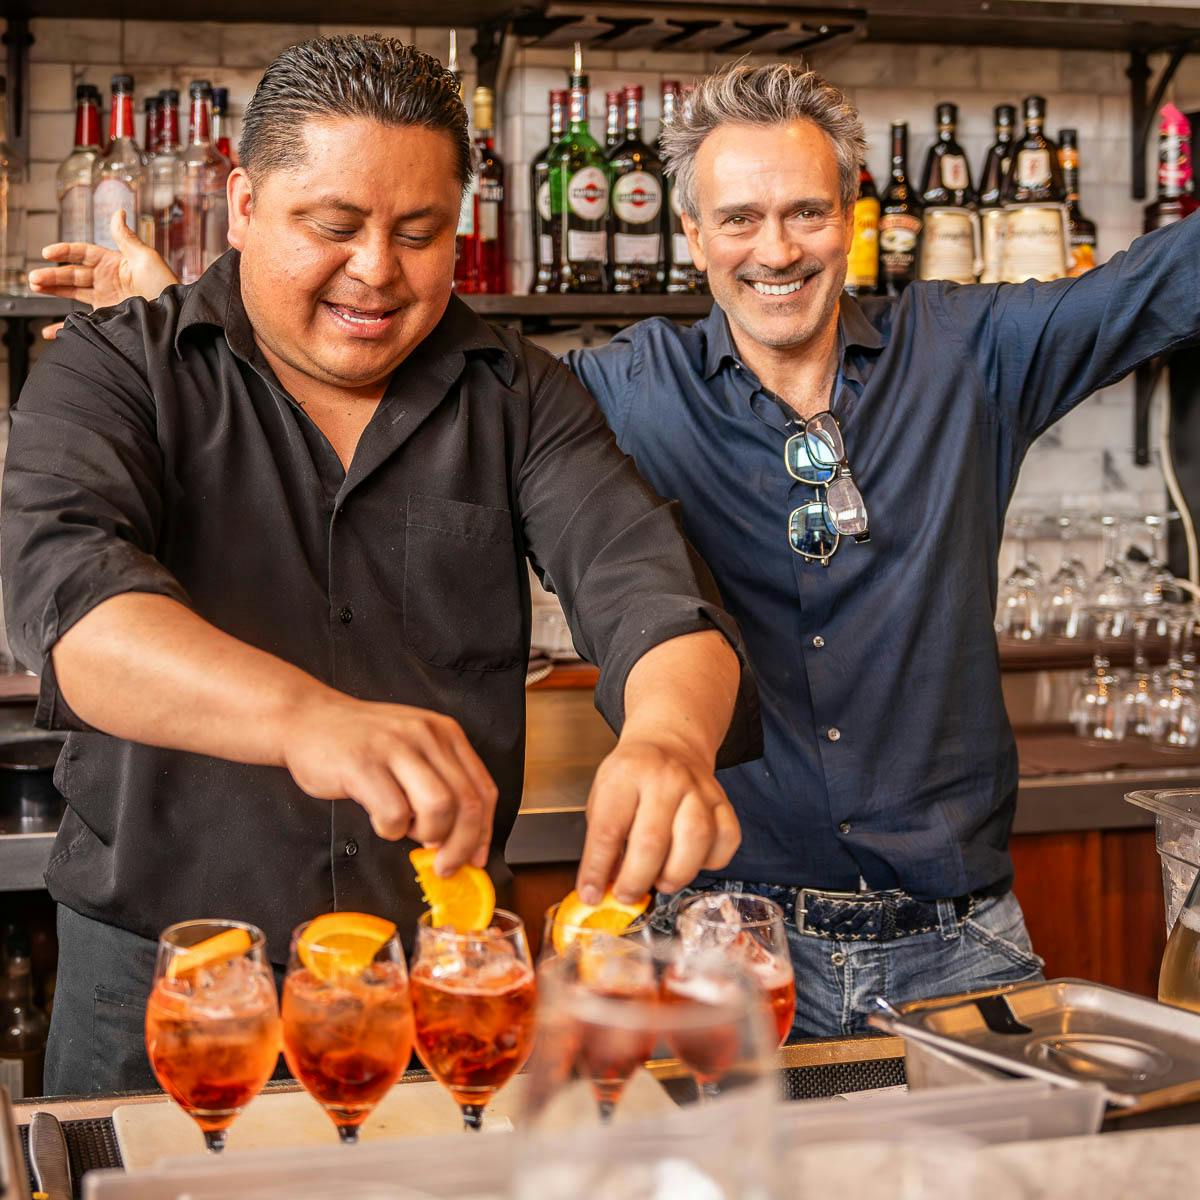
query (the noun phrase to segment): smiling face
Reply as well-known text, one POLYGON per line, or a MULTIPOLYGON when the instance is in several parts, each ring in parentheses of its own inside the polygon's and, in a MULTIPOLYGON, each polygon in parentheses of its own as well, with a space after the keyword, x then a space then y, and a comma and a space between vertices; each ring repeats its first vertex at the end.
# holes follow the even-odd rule
POLYGON ((235 171, 230 184, 230 243, 241 252, 241 298, 262 349, 314 381, 346 389, 367 389, 384 380, 432 330, 444 312, 451 292, 461 191, 450 134, 417 126, 393 126, 363 118, 337 118, 307 120, 301 131, 307 152, 288 168, 269 171, 253 185, 243 170, 235 171))
POLYGON ((774 351, 802 347, 835 322, 853 233, 853 208, 842 204, 837 160, 829 137, 810 121, 774 125, 722 125, 705 138, 695 159, 695 176, 698 222, 685 215, 685 228, 697 265, 707 270, 711 291, 732 324, 735 339, 739 333, 774 351))

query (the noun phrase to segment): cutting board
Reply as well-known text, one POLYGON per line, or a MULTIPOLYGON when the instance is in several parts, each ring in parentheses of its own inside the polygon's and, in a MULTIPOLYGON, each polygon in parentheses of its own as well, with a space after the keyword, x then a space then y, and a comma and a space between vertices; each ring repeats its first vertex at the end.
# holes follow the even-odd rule
MULTIPOLYGON (((248 1105, 231 1126, 224 1154, 236 1154, 240 1151, 335 1145, 338 1137, 331 1119, 306 1092, 265 1092, 248 1105)), ((162 1158, 203 1153, 202 1135, 192 1119, 165 1097, 163 1101, 115 1107, 112 1118, 125 1169, 132 1171, 153 1167, 162 1158)), ((435 1080, 396 1084, 360 1128, 360 1141, 459 1133, 462 1129, 461 1113, 448 1094, 435 1080)), ((658 1116, 674 1111, 676 1107, 653 1077, 640 1069, 629 1081, 618 1112, 623 1119, 658 1116)), ((499 1092, 485 1111, 484 1131, 510 1130, 521 1109, 524 1078, 520 1076, 499 1092)))

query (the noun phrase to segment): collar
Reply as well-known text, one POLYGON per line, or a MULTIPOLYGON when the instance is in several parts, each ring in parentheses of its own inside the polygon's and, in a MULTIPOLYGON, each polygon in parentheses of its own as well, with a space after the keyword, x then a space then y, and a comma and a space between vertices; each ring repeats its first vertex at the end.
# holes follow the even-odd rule
MULTIPOLYGON (((844 364, 848 358, 853 365, 854 359, 846 352, 853 348, 875 352, 883 349, 886 340, 870 320, 855 298, 843 293, 839 303, 838 324, 839 361, 844 364)), ((728 319, 718 304, 714 303, 710 314, 697 323, 704 337, 703 378, 710 380, 729 362, 741 363, 729 326, 728 319)))
MULTIPOLYGON (((234 353, 248 362, 255 350, 251 325, 242 303, 240 289, 240 252, 231 249, 210 265, 197 282, 186 288, 177 323, 174 344, 177 355, 181 353, 181 343, 190 330, 203 326, 220 328, 234 353)), ((457 295, 451 294, 441 318, 424 340, 415 347, 397 370, 418 357, 426 362, 447 359, 450 372, 456 375, 467 355, 477 353, 487 357, 506 386, 512 386, 517 366, 514 354, 491 326, 477 314, 457 295)))

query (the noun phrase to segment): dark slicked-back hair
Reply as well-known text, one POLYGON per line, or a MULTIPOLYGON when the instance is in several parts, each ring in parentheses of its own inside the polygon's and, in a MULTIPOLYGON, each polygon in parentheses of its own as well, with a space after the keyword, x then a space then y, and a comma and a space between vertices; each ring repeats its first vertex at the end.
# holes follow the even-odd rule
POLYGON ((395 126, 410 125, 445 131, 452 139, 459 179, 465 189, 472 171, 467 115, 455 76, 429 54, 389 36, 350 36, 319 37, 286 48, 266 69, 245 111, 239 145, 240 162, 254 182, 272 171, 296 166, 304 157, 302 124, 310 118, 337 117, 364 118, 395 126))

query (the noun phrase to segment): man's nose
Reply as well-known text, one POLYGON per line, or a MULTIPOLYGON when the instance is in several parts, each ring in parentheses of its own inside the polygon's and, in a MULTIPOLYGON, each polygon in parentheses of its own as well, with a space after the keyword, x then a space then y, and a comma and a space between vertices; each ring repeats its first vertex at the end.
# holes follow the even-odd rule
POLYGON ((788 231, 787 223, 781 220, 769 220, 764 222, 755 243, 755 257, 760 264, 778 270, 783 270, 795 264, 803 256, 802 248, 788 231))
POLYGON ((377 236, 365 236, 355 239, 352 245, 352 251, 346 264, 345 271, 351 277, 372 288, 381 289, 393 283, 400 274, 399 260, 396 248, 391 238, 383 233, 377 236))

